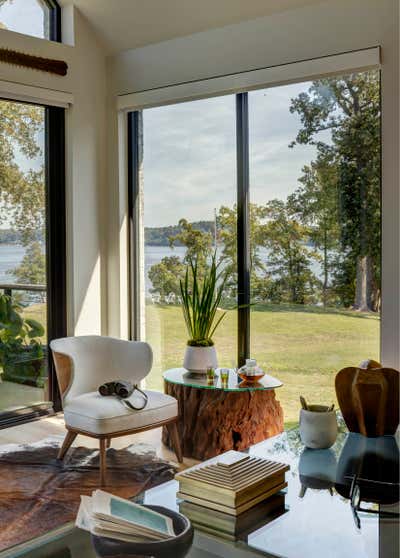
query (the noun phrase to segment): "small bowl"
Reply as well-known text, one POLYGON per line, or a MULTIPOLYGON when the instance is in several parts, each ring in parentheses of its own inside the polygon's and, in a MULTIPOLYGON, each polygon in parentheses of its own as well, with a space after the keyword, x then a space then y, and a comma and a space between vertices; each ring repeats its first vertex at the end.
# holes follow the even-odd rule
POLYGON ((153 505, 146 505, 146 507, 171 518, 176 536, 170 539, 162 541, 137 542, 130 542, 120 541, 113 539, 91 535, 92 542, 97 555, 101 558, 118 558, 122 556, 125 558, 144 557, 165 558, 184 558, 188 552, 192 544, 193 538, 193 528, 188 518, 179 513, 164 507, 153 505))
POLYGON ((265 373, 263 373, 255 375, 247 375, 243 373, 238 373, 239 376, 244 382, 252 384, 254 383, 258 383, 265 375, 265 373))

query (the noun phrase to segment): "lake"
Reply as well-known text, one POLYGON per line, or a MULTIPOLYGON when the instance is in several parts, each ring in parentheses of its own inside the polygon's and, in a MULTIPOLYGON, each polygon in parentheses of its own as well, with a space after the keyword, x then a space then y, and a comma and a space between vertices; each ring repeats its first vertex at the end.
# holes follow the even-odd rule
MULTIPOLYGON (((6 272, 15 268, 20 264, 24 255, 25 251, 24 247, 13 244, 0 244, 0 283, 10 283, 14 282, 14 277, 6 272)), ((152 285, 148 277, 148 272, 152 265, 159 263, 165 257, 175 255, 182 259, 185 254, 186 248, 182 246, 171 248, 167 246, 145 246, 145 278, 146 294, 149 294, 152 285)), ((313 270, 317 275, 321 275, 321 266, 316 262, 313 266, 313 270)), ((265 250, 260 253, 267 260, 268 252, 265 250)))
POLYGON ((23 258, 25 252, 25 248, 21 246, 13 244, 0 244, 0 283, 11 283, 15 282, 14 277, 10 274, 6 272, 17 267, 21 262, 23 258))

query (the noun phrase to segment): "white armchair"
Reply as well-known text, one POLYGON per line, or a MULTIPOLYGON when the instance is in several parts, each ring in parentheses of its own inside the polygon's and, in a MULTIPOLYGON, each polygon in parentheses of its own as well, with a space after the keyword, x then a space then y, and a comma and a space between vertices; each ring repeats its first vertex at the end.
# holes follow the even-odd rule
MULTIPOLYGON (((106 467, 106 450, 112 438, 131 434, 165 425, 169 431, 178 461, 182 463, 182 453, 176 423, 178 416, 178 407, 176 399, 163 393, 145 390, 149 401, 144 409, 135 411, 129 409, 114 396, 101 396, 98 392, 98 387, 104 383, 119 379, 129 380, 136 384, 146 377, 152 367, 152 349, 147 343, 97 336, 66 337, 50 342, 56 369, 57 377, 63 403, 64 417, 67 433, 58 455, 59 460, 63 458, 78 434, 83 434, 100 440, 100 484, 105 485, 106 467)), ((143 402, 142 396, 136 390, 128 400, 136 407, 140 407, 143 402)))

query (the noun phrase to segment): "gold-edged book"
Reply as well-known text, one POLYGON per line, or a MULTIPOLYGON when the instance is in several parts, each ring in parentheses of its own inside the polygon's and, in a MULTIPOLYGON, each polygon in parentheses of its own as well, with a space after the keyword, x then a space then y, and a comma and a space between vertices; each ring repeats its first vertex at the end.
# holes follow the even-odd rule
POLYGON ((179 504, 179 512, 189 518, 193 525, 203 529, 212 529, 212 532, 219 534, 226 533, 234 539, 242 535, 256 530, 260 527, 265 525, 274 519, 285 513, 285 496, 283 492, 278 492, 240 515, 234 516, 214 509, 210 520, 210 512, 209 508, 190 502, 184 501, 179 504))
MULTIPOLYGON (((237 508, 275 488, 285 483, 285 474, 289 469, 288 465, 253 456, 245 458, 229 466, 223 465, 216 462, 206 463, 178 473, 175 477, 179 482, 179 491, 184 494, 212 502, 216 502, 230 508, 237 508)), ((281 488, 273 490, 276 493, 281 488)))
POLYGON ((212 510, 216 510, 233 516, 237 516, 245 512, 264 500, 275 494, 288 486, 286 482, 282 482, 266 491, 259 494, 259 495, 248 500, 242 504, 237 506, 228 506, 214 500, 208 500, 204 498, 185 493, 180 490, 177 493, 178 498, 182 499, 182 500, 194 503, 212 510))

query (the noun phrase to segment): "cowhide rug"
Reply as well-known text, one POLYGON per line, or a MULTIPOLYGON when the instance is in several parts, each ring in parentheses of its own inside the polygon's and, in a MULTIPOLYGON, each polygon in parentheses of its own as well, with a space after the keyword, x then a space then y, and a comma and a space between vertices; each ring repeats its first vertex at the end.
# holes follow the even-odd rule
MULTIPOLYGON (((33 445, 7 445, 0 448, 0 551, 42 535, 75 519, 79 504, 81 494, 91 494, 93 490, 99 487, 99 461, 98 450, 81 447, 71 448, 63 462, 58 461, 56 457, 60 442, 49 439, 33 445)), ((143 490, 172 479, 176 471, 172 465, 165 461, 159 459, 149 446, 133 445, 121 450, 115 450, 111 448, 107 451, 107 484, 103 489, 123 497, 134 497, 143 490)))

